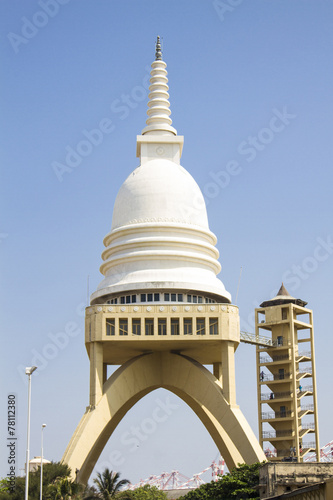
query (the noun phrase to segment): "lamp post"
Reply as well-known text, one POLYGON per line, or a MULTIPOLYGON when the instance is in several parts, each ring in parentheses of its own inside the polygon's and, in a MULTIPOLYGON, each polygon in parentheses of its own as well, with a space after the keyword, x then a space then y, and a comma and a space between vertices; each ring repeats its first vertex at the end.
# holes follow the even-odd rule
POLYGON ((40 500, 42 500, 43 479, 43 430, 46 426, 46 424, 42 424, 41 431, 41 457, 40 476, 40 500))
POLYGON ((29 478, 29 458, 30 436, 30 414, 31 392, 31 377, 32 373, 37 369, 36 365, 31 367, 26 367, 25 372, 27 376, 28 374, 28 406, 27 429, 27 439, 26 462, 26 470, 25 491, 25 500, 28 500, 29 478))

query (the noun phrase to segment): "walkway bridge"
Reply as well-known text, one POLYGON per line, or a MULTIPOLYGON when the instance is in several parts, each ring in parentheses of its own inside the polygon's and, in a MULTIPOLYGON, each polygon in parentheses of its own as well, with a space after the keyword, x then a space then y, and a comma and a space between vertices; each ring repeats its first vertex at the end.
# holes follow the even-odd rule
POLYGON ((267 346, 276 347, 277 345, 277 341, 272 341, 272 339, 271 338, 244 331, 240 331, 240 341, 244 343, 253 344, 251 345, 267 346))

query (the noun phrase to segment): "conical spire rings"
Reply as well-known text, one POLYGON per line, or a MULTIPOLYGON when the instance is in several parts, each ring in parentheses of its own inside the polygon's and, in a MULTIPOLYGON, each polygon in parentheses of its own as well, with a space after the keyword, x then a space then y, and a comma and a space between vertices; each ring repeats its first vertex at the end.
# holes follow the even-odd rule
POLYGON ((166 63, 162 59, 160 40, 157 36, 156 50, 155 55, 156 59, 151 66, 150 80, 148 110, 147 112, 148 118, 146 122, 147 126, 142 131, 142 135, 148 134, 161 135, 177 135, 177 132, 175 128, 171 126, 172 122, 170 117, 171 113, 168 92, 169 88, 167 84, 168 82, 166 67, 166 63))
POLYGON ((162 60, 162 52, 161 47, 160 38, 161 37, 157 36, 156 48, 155 53, 155 60, 162 60))

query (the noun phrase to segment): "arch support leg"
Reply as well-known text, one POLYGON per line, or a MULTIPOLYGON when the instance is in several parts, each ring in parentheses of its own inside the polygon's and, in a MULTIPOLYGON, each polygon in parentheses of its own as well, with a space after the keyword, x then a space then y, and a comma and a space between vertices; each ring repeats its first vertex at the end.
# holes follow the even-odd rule
MULTIPOLYGON (((251 463, 265 460, 265 456, 252 430, 238 407, 226 399, 218 379, 205 368, 194 360, 181 355, 164 352, 142 355, 127 362, 114 373, 103 386, 103 394, 94 407, 89 407, 77 427, 63 457, 63 461, 71 467, 73 476, 78 468, 78 482, 86 483, 105 445, 118 424, 132 406, 146 394, 158 388, 164 388, 176 394, 188 404, 201 420, 215 442, 229 469, 233 468, 239 463, 251 463)), ((228 354, 228 348, 222 358, 222 362, 228 354)), ((233 402, 233 394, 228 396, 233 402)))

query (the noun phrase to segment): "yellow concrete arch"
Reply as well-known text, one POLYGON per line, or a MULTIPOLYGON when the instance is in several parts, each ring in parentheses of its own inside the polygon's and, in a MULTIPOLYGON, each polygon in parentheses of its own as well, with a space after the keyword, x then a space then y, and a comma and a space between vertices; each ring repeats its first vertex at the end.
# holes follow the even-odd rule
POLYGON ((71 467, 73 475, 78 468, 78 482, 86 483, 104 447, 118 424, 135 403, 148 393, 158 388, 164 388, 174 393, 188 404, 204 424, 217 446, 229 469, 240 463, 251 463, 265 460, 265 455, 248 423, 237 405, 230 405, 225 398, 220 384, 214 375, 199 363, 192 359, 181 355, 167 352, 154 352, 156 353, 142 355, 132 359, 120 367, 104 384, 102 396, 95 408, 88 408, 72 437, 63 457, 63 461, 71 467))

